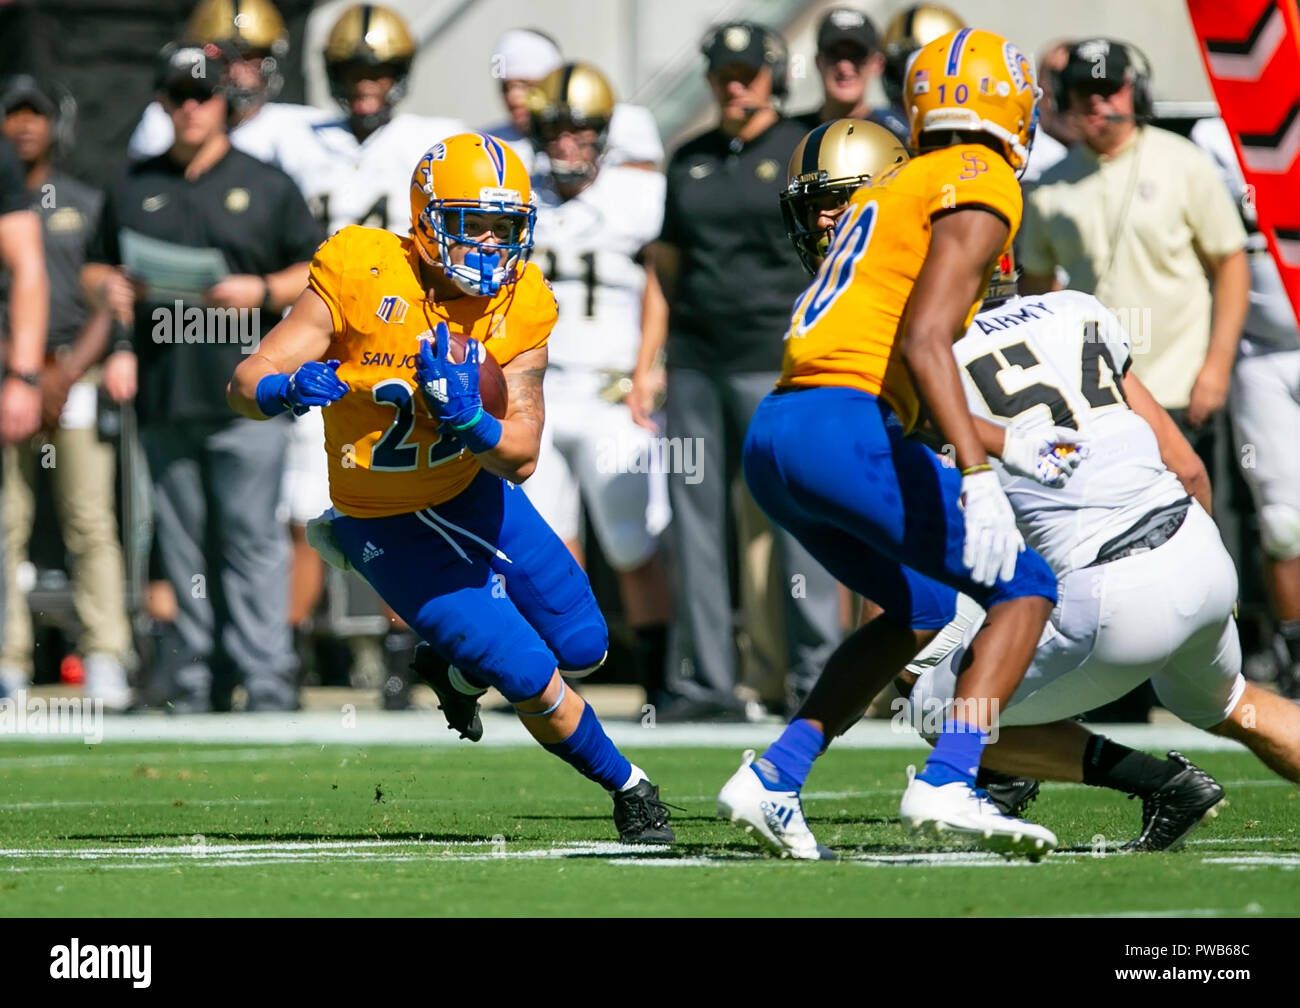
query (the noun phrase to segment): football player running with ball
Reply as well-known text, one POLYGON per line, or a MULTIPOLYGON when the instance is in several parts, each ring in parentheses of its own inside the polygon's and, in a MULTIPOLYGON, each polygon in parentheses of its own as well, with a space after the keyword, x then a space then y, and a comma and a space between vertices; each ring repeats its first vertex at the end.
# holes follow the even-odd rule
MULTIPOLYGON (((795 307, 779 387, 760 404, 746 437, 743 469, 756 502, 848 587, 881 605, 884 614, 849 637, 828 662, 828 669, 861 652, 862 635, 870 636, 881 660, 915 655, 920 639, 953 619, 958 589, 983 605, 989 617, 972 643, 954 695, 967 715, 943 723, 932 755, 903 795, 899 816, 911 830, 966 836, 990 850, 1039 856, 1057 845, 1049 829, 1006 816, 973 783, 997 713, 1018 688, 1057 596, 1056 578, 1042 557, 1026 547, 964 396, 952 344, 964 334, 999 258, 1008 252, 1023 208, 1016 173, 1027 161, 1038 91, 1030 63, 1014 45, 993 33, 962 28, 920 49, 906 74, 906 103, 916 157, 870 180, 852 197, 816 278, 795 307), (955 467, 907 435, 925 411, 951 452, 955 467)), ((825 740, 824 724, 798 718, 754 769, 774 791, 798 791, 825 740)), ((1042 449, 1080 446, 1074 432, 1047 428, 1042 449)), ((1014 439, 1008 439, 992 453, 1005 456, 1014 439)))
POLYGON ((615 823, 624 842, 671 842, 674 837, 656 787, 614 747, 592 710, 561 676, 584 676, 604 662, 608 633, 584 573, 517 486, 536 466, 543 423, 542 384, 557 306, 536 265, 527 263, 535 219, 528 176, 517 156, 491 135, 469 133, 450 137, 424 153, 411 180, 412 233, 404 238, 379 229, 348 226, 323 243, 312 262, 308 286, 285 318, 237 369, 228 392, 232 407, 252 419, 322 406, 334 508, 311 526, 311 539, 330 563, 356 570, 451 667, 433 684, 451 727, 474 740, 481 736, 477 699, 489 686, 501 691, 537 742, 613 794, 615 823), (479 389, 479 361, 489 355, 502 366, 509 396, 502 419, 486 413, 479 389), (462 364, 450 353, 451 331, 467 337, 462 364))

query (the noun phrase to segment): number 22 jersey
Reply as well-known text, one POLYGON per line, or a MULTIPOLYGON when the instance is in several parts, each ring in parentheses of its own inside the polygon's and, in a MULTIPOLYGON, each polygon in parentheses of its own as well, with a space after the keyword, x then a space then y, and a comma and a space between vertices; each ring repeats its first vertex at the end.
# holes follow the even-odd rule
POLYGON ((428 411, 416 386, 415 365, 420 337, 445 320, 451 332, 473 336, 502 367, 521 354, 545 345, 557 316, 556 303, 536 264, 521 265, 517 280, 491 297, 460 297, 443 302, 427 299, 420 277, 421 258, 412 241, 380 229, 348 226, 331 237, 317 251, 310 268, 309 286, 328 305, 335 332, 324 359, 339 359, 338 377, 350 386, 344 397, 322 410, 332 502, 342 514, 364 518, 408 513, 446 501, 464 490, 481 469, 477 460, 451 432, 444 433, 428 411))
MULTIPOLYGON (((955 210, 975 208, 995 213, 1010 226, 1003 253, 1008 252, 1022 216, 1021 190, 1012 168, 996 151, 979 144, 963 144, 921 155, 881 175, 854 193, 815 280, 797 302, 787 336, 779 388, 830 386, 853 387, 881 397, 891 406, 907 430, 915 425, 919 412, 918 396, 900 352, 900 331, 914 287, 930 246, 932 219, 955 210)), ((968 326, 980 301, 972 302, 962 324, 968 326)))

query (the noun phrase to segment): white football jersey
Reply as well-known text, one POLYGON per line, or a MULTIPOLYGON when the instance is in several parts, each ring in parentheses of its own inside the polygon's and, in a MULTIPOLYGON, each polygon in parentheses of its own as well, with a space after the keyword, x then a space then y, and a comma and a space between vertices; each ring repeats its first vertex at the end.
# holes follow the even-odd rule
POLYGON ((1126 405, 1121 382, 1130 361, 1130 339, 1117 317, 1093 296, 1071 290, 1014 298, 976 315, 966 334, 954 347, 971 412, 1001 425, 1026 417, 1077 430, 1089 437, 1087 457, 1062 489, 1047 488, 1027 478, 1010 477, 995 459, 994 465, 1028 544, 1040 553, 1059 575, 1091 563, 1102 545, 1120 534, 1152 510, 1188 495, 1176 477, 1164 467, 1153 430, 1126 405))
POLYGON ((449 136, 467 131, 457 119, 398 114, 360 143, 339 115, 309 125, 296 131, 292 152, 280 166, 293 178, 329 234, 353 224, 384 228, 403 236, 410 231, 410 179, 420 158, 427 149, 449 136))
POLYGON ((560 201, 546 178, 533 180, 538 211, 533 258, 551 283, 559 308, 559 319, 549 339, 549 360, 552 366, 632 372, 640 341, 641 306, 646 268, 640 254, 661 232, 666 180, 661 174, 627 167, 603 167, 589 187, 568 201, 560 201))
MULTIPOLYGON (((230 131, 230 142, 235 148, 253 157, 286 170, 285 161, 292 157, 300 131, 315 123, 336 117, 316 107, 289 103, 266 103, 251 117, 230 131)), ((174 140, 174 131, 171 118, 156 100, 147 106, 128 143, 128 157, 133 161, 159 156, 170 148, 174 140)))

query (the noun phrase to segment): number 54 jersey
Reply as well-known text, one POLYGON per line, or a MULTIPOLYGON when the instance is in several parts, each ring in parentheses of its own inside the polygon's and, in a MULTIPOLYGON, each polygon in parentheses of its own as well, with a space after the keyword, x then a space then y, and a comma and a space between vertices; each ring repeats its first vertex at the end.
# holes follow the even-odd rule
POLYGON ((1015 421, 1039 422, 1075 429, 1088 436, 1088 455, 1062 489, 1049 489, 1027 478, 1013 478, 992 460, 1027 541, 1060 575, 1092 563, 1101 546, 1150 512, 1187 496, 1179 480, 1163 465, 1154 431, 1127 406, 1122 380, 1131 362, 1131 338, 1116 316, 1091 295, 1073 291, 1060 291, 1037 296, 1017 297, 978 313, 954 349, 971 413, 1005 426, 1015 421))
POLYGON ((339 359, 338 376, 350 386, 347 394, 323 410, 331 498, 337 510, 350 517, 369 518, 407 513, 438 504, 458 495, 481 470, 478 461, 450 431, 443 432, 428 412, 416 385, 415 366, 420 337, 445 320, 451 332, 473 336, 504 368, 514 357, 545 344, 556 318, 555 301, 535 264, 524 265, 517 280, 492 297, 462 297, 444 301, 426 300, 420 273, 421 259, 411 240, 380 229, 351 226, 330 237, 317 251, 310 268, 309 286, 328 305, 335 333, 324 359, 339 359))
MULTIPOLYGON (((885 399, 908 431, 915 425, 919 411, 917 393, 900 353, 899 335, 911 294, 930 247, 932 221, 947 213, 968 208, 993 213, 1009 225, 1006 253, 1022 219, 1021 191, 1013 170, 997 152, 980 144, 964 144, 927 153, 886 172, 856 191, 839 223, 827 255, 814 280, 797 302, 785 345, 783 368, 778 387, 852 386, 885 399)), ((964 324, 969 325, 979 300, 971 304, 964 324)))

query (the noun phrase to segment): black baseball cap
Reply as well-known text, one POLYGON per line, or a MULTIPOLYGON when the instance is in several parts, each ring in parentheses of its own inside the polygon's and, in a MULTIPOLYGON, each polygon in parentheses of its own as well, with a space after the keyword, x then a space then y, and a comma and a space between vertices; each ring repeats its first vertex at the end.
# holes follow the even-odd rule
POLYGON ((823 17, 817 30, 817 52, 825 52, 841 42, 850 42, 870 54, 879 50, 879 37, 876 27, 864 13, 850 8, 832 8, 823 17))
POLYGON ((769 32, 761 26, 746 22, 732 22, 716 25, 705 39, 702 50, 708 61, 708 73, 714 73, 727 65, 740 65, 760 69, 774 61, 769 54, 769 32))
POLYGON ((1068 61, 1060 73, 1060 90, 1064 95, 1072 92, 1109 94, 1118 90, 1131 79, 1132 65, 1127 45, 1115 40, 1103 38, 1095 38, 1076 42, 1071 46, 1068 61))
POLYGON ((0 108, 6 114, 18 107, 29 106, 39 114, 51 119, 58 118, 58 101, 42 85, 36 78, 28 74, 18 74, 0 83, 0 108))

